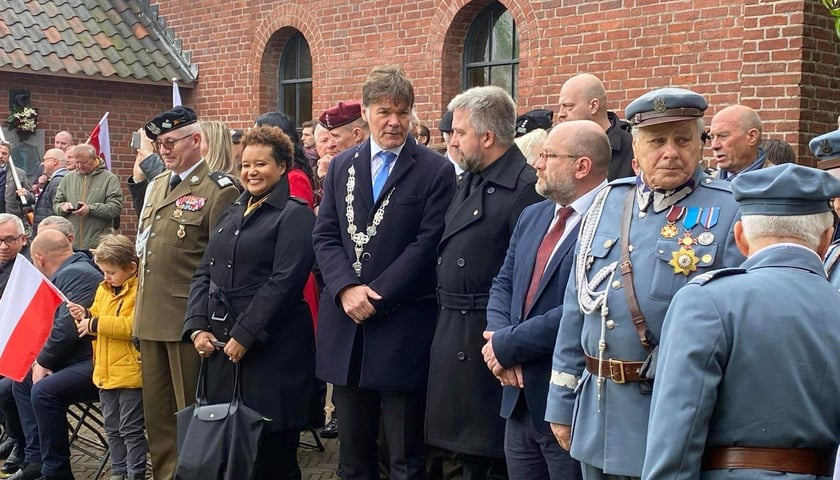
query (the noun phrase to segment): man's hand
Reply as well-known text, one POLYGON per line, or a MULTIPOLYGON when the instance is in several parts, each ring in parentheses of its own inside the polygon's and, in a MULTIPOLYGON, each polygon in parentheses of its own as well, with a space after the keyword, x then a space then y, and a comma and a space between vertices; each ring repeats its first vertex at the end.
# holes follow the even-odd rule
POLYGON ((217 349, 212 343, 218 340, 210 331, 202 331, 193 338, 194 347, 201 357, 209 357, 217 349))
POLYGON ((240 361, 247 351, 245 347, 233 338, 230 338, 227 342, 225 347, 224 352, 233 363, 236 363, 240 361))
POLYGON ((481 351, 485 362, 489 370, 490 370, 498 377, 500 372, 505 369, 499 363, 493 350, 492 339, 494 332, 490 331, 484 331, 482 335, 485 340, 487 340, 486 344, 483 346, 481 351))
POLYGON ((510 386, 520 388, 524 388, 524 380, 521 365, 517 365, 507 369, 502 369, 498 374, 494 371, 501 384, 504 386, 510 386))
POLYGON ((61 212, 63 213, 67 213, 71 212, 76 208, 69 202, 63 202, 60 207, 61 212))
POLYGON ((334 155, 327 154, 319 159, 317 163, 317 174, 318 178, 324 178, 327 174, 330 163, 334 155))
POLYGON ((347 315, 357 324, 361 324, 376 313, 375 307, 371 304, 370 300, 381 300, 382 297, 376 292, 366 285, 356 285, 347 287, 340 292, 339 296, 342 307, 347 315))
POLYGON ((84 203, 80 202, 79 203, 78 207, 73 213, 74 215, 82 217, 86 216, 90 213, 90 209, 88 205, 84 203))
POLYGON ((90 323, 91 319, 85 318, 77 321, 77 329, 80 339, 86 335, 90 334, 90 323))
POLYGON ((570 449, 571 425, 564 425, 560 424, 550 423, 550 427, 555 438, 561 447, 565 450, 569 451, 570 449))
POLYGON ((37 363, 37 360, 32 367, 32 379, 33 385, 44 378, 52 374, 54 372, 37 363))

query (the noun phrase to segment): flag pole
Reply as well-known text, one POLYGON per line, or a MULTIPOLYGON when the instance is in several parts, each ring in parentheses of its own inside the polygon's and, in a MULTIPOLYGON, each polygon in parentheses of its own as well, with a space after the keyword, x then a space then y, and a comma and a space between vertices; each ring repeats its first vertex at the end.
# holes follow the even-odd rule
MULTIPOLYGON (((9 145, 10 152, 8 162, 17 191, 18 190, 23 189, 15 167, 13 159, 11 155, 11 147, 9 143, 6 139, 4 134, 0 128, 0 143, 9 145)), ((27 200, 25 195, 19 195, 19 197, 23 206, 27 206, 28 204, 27 200)))

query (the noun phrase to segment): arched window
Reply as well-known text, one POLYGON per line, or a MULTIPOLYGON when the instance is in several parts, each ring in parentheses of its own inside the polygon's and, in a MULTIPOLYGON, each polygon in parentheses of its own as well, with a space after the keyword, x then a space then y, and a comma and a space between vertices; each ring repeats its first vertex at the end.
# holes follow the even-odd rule
POLYGON ((519 44, 518 35, 512 15, 501 3, 494 2, 481 11, 470 26, 465 42, 464 57, 464 74, 463 85, 465 89, 477 86, 496 85, 508 91, 512 97, 516 98, 519 63, 519 44))
POLYGON ((309 46, 302 34, 298 31, 288 40, 281 56, 279 70, 279 109, 294 119, 298 127, 304 122, 312 119, 312 64, 309 46))

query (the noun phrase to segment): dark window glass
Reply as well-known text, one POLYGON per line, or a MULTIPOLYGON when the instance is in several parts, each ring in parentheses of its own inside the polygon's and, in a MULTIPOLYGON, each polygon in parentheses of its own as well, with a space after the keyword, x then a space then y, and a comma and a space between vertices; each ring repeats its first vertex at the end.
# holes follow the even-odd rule
POLYGON ((302 34, 298 31, 288 40, 281 56, 278 76, 279 86, 279 99, 278 103, 280 110, 294 119, 299 128, 303 122, 312 119, 312 64, 309 46, 302 34))
POLYGON ((496 85, 507 91, 516 99, 517 80, 519 60, 519 42, 515 24, 512 16, 502 4, 494 2, 481 11, 470 26, 466 39, 464 53, 464 69, 463 88, 467 89, 475 86, 496 85))

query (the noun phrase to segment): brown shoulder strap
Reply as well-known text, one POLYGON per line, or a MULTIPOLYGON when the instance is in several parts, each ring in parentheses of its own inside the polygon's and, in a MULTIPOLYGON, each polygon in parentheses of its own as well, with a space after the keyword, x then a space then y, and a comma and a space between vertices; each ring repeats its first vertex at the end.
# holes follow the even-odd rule
POLYGON ((649 353, 652 348, 647 338, 647 331, 646 320, 642 312, 638 303, 633 282, 632 267, 630 259, 629 242, 630 226, 633 215, 633 202, 637 187, 634 185, 627 193, 623 206, 621 229, 621 254, 620 267, 626 300, 631 314, 633 322, 642 345, 649 353))

